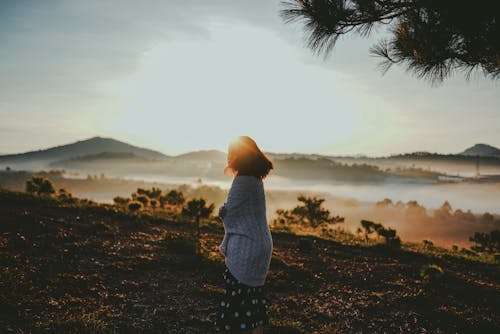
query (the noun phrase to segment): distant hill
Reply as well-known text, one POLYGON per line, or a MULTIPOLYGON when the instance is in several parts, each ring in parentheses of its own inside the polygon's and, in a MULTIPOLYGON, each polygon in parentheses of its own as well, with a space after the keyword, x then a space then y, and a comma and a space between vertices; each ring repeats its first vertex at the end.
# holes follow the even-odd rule
POLYGON ((38 164, 47 165, 52 162, 62 160, 103 153, 124 153, 133 154, 139 157, 150 160, 164 160, 170 157, 159 152, 152 150, 131 145, 111 138, 94 137, 89 139, 41 150, 33 151, 17 154, 12 154, 0 156, 0 163, 5 164, 9 163, 26 165, 32 164, 36 165, 38 164))
POLYGON ((201 150, 189 152, 175 156, 174 159, 179 160, 197 162, 226 162, 227 157, 227 153, 217 150, 201 150))
POLYGON ((460 153, 461 155, 472 156, 491 156, 500 157, 500 149, 497 148, 490 145, 484 144, 477 144, 473 146, 460 153))
MULTIPOLYGON (((464 171, 472 173, 476 171, 477 163, 476 155, 481 155, 480 172, 484 174, 500 174, 500 150, 484 144, 478 144, 459 154, 442 154, 426 152, 417 152, 381 157, 340 156, 300 153, 281 153, 265 152, 275 165, 274 175, 297 180, 333 181, 357 183, 362 182, 399 182, 416 181, 435 182, 443 174, 459 174, 464 171)), ((132 175, 166 175, 178 177, 202 177, 210 179, 223 179, 222 171, 226 165, 227 153, 217 150, 201 150, 188 152, 174 156, 169 156, 156 151, 131 145, 111 138, 95 137, 86 140, 42 150, 0 156, 0 169, 23 170, 62 169, 84 173, 103 173, 114 176, 125 177, 132 175)))
POLYGON ((112 160, 113 162, 120 161, 136 161, 143 162, 152 160, 133 153, 121 152, 102 152, 102 153, 80 156, 67 159, 60 160, 50 163, 51 166, 62 166, 66 164, 70 164, 87 163, 91 162, 93 163, 103 161, 108 161, 112 160))

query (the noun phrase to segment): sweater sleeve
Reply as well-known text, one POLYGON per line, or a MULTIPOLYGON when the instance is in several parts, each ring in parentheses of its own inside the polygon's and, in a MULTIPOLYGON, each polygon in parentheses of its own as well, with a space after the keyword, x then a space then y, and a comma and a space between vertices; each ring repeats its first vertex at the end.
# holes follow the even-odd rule
POLYGON ((249 199, 251 183, 245 178, 239 177, 235 177, 228 194, 227 200, 224 205, 227 210, 227 215, 223 221, 230 230, 237 229, 237 226, 235 226, 235 220, 231 218, 237 217, 240 213, 240 208, 245 205, 245 202, 249 199))

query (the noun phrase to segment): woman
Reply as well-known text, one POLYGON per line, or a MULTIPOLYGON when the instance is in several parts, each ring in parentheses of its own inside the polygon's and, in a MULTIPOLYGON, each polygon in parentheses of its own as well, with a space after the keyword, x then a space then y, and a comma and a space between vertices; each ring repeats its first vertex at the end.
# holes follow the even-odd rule
POLYGON ((247 136, 240 136, 229 145, 226 167, 223 174, 232 173, 234 177, 229 191, 226 203, 219 209, 219 216, 224 224, 225 234, 219 250, 225 257, 225 270, 223 274, 225 288, 223 297, 219 302, 219 310, 216 321, 216 329, 221 332, 256 333, 263 333, 263 327, 268 324, 267 302, 264 285, 271 260, 273 245, 271 233, 267 222, 265 196, 263 184, 263 180, 273 168, 273 164, 257 146, 254 140, 247 136))

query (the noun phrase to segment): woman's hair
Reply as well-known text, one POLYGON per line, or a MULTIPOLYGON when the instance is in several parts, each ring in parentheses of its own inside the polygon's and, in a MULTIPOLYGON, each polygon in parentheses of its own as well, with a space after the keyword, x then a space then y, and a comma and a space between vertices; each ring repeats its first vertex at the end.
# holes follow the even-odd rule
POLYGON ((228 150, 228 163, 224 170, 224 174, 228 174, 228 172, 237 173, 237 175, 250 175, 258 177, 262 179, 266 177, 270 171, 274 166, 272 162, 267 157, 258 147, 254 140, 247 136, 239 136, 230 143, 228 150))

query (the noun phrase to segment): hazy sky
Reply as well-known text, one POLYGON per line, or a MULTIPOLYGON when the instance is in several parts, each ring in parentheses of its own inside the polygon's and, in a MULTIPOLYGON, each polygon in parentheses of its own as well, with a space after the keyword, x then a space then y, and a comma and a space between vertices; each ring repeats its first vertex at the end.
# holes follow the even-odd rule
POLYGON ((316 56, 304 46, 304 35, 300 25, 285 25, 278 15, 279 1, 189 0, 127 1, 123 0, 45 1, 0 0, 0 153, 13 153, 63 144, 100 135, 159 150, 167 154, 178 154, 189 150, 216 149, 225 151, 230 140, 239 135, 250 135, 264 151, 378 155, 421 150, 454 154, 478 142, 500 146, 500 83, 477 76, 467 83, 461 73, 436 88, 394 67, 384 77, 376 66, 380 59, 369 56, 368 49, 378 38, 365 39, 348 37, 340 41, 331 55, 326 58, 316 56))

